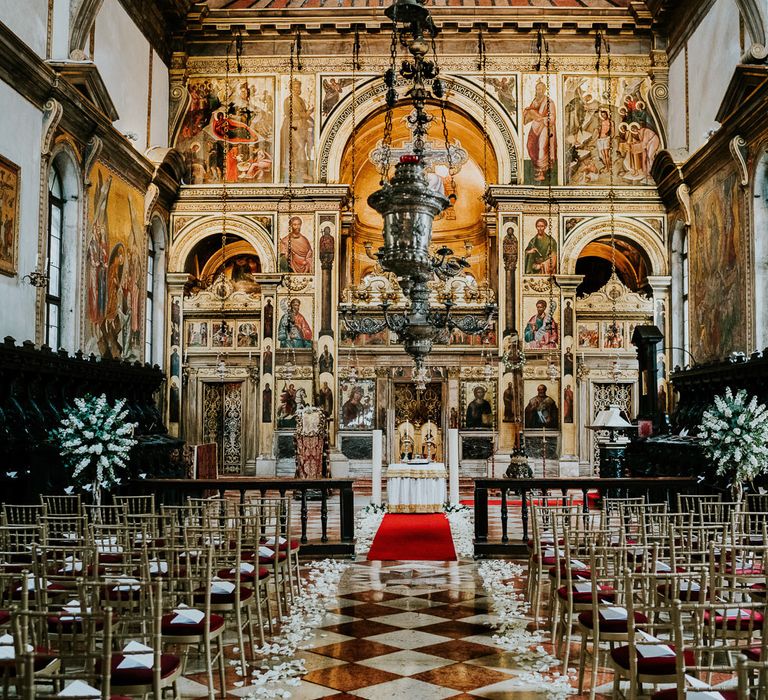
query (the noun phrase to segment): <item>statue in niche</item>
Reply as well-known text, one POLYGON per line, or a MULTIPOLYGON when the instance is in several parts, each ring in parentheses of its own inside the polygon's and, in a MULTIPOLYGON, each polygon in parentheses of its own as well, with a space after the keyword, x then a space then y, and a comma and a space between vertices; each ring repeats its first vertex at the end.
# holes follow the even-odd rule
POLYGON ((266 347, 263 352, 263 374, 272 374, 273 366, 273 355, 271 347, 266 347))
POLYGON ((334 401, 332 389, 329 387, 328 382, 323 382, 323 386, 318 392, 318 405, 324 412, 330 421, 333 414, 334 401))

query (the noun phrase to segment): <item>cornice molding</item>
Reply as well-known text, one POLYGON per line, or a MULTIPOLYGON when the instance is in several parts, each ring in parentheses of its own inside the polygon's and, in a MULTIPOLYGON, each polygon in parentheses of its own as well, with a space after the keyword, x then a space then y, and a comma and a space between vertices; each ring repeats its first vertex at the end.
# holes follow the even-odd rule
MULTIPOLYGON (((61 105, 62 111, 59 121, 59 130, 67 133, 87 151, 89 144, 99 144, 101 152, 109 153, 109 163, 125 176, 134 186, 145 189, 154 178, 156 166, 136 150, 112 124, 108 115, 104 113, 62 74, 44 61, 5 25, 0 22, 0 79, 25 99, 39 109, 43 121, 48 101, 54 100, 61 105)), ((171 177, 163 177, 157 183, 160 188, 160 202, 169 208, 175 197, 178 184, 173 182, 171 177)))

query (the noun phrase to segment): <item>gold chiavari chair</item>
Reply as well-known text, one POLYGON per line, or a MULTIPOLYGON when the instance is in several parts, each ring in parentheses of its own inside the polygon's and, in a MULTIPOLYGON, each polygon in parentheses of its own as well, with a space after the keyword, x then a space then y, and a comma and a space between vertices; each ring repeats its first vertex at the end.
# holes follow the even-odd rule
POLYGON ((135 515, 152 514, 156 512, 155 501, 155 494, 147 495, 115 495, 112 500, 116 506, 122 506, 126 515, 135 515))
POLYGON ((542 587, 543 581, 547 580, 549 568, 556 565, 557 561, 554 550, 558 544, 553 532, 553 524, 552 515, 555 510, 562 507, 537 504, 536 499, 532 499, 530 508, 532 528, 532 538, 528 541, 529 553, 529 558, 527 588, 527 599, 533 603, 532 609, 536 626, 538 626, 542 587))
POLYGON ((763 513, 768 512, 768 492, 764 493, 758 493, 746 493, 744 500, 744 507, 746 511, 756 513, 763 513))
POLYGON ((255 642, 253 626, 253 609, 257 594, 256 589, 245 584, 249 576, 260 577, 259 567, 246 567, 242 555, 242 530, 239 522, 235 522, 233 527, 222 526, 216 527, 186 527, 184 531, 186 556, 190 562, 200 555, 201 548, 212 547, 213 556, 212 567, 214 575, 208 587, 201 586, 193 592, 193 601, 197 604, 203 603, 208 594, 210 598, 210 611, 231 619, 234 624, 234 631, 237 636, 242 670, 246 674, 248 653, 246 654, 244 631, 248 634, 252 659, 255 648, 255 642))
MULTIPOLYGON (((145 577, 134 577, 129 584, 120 578, 101 577, 81 583, 82 596, 89 608, 97 609, 107 600, 117 613, 112 627, 113 651, 110 666, 112 691, 129 696, 149 696, 155 700, 162 700, 164 690, 171 688, 175 697, 179 697, 178 681, 182 672, 181 660, 177 655, 163 652, 162 626, 163 608, 163 587, 159 581, 150 581, 145 577)), ((101 672, 101 666, 97 664, 97 672, 101 672)))
POLYGON ((726 700, 737 700, 738 694, 732 688, 739 652, 743 647, 736 646, 728 633, 733 626, 740 626, 751 634, 760 634, 755 625, 756 621, 763 618, 765 606, 752 603, 684 603, 677 600, 673 603, 671 614, 674 632, 674 643, 671 647, 675 653, 676 675, 675 687, 656 692, 651 700, 682 700, 696 693, 701 693, 701 697, 722 697, 726 700))
POLYGON ((40 517, 40 523, 43 528, 42 533, 41 545, 55 547, 60 545, 65 547, 78 544, 84 544, 87 527, 87 519, 85 515, 79 514, 67 514, 55 515, 47 514, 40 517))
POLYGON ((738 700, 764 700, 765 696, 765 691, 768 686, 768 662, 764 661, 760 662, 751 661, 743 657, 737 661, 737 675, 738 679, 737 692, 738 700))
POLYGON ((3 504, 2 517, 2 524, 7 526, 18 525, 37 525, 40 521, 41 516, 46 515, 47 511, 45 505, 25 505, 3 504))
POLYGON ((13 624, 14 638, 19 641, 17 648, 17 675, 15 696, 23 700, 51 700, 62 697, 61 690, 72 700, 129 700, 125 697, 111 694, 110 680, 112 624, 112 611, 108 608, 101 611, 72 610, 69 615, 62 615, 59 619, 70 623, 68 632, 63 627, 57 637, 59 666, 50 662, 50 653, 40 644, 42 637, 60 623, 52 621, 50 613, 43 611, 15 610, 13 624))
MULTIPOLYGON (((621 681, 629 681, 629 690, 623 696, 633 700, 648 694, 645 687, 676 683, 677 677, 676 658, 674 648, 674 632, 667 602, 658 598, 653 591, 658 585, 658 574, 635 573, 629 566, 625 572, 625 598, 628 620, 634 621, 638 613, 649 622, 628 624, 627 644, 612 649, 609 655, 610 664, 614 671, 613 697, 621 697, 621 681)), ((676 579, 689 580, 687 574, 665 574, 675 592, 682 588, 676 579)), ((702 571, 696 585, 700 592, 706 588, 706 572, 702 571)), ((692 655, 686 659, 686 663, 693 663, 692 655)))
POLYGON ((163 547, 163 560, 167 563, 166 572, 161 580, 164 588, 164 613, 161 620, 163 645, 183 648, 182 669, 186 668, 190 649, 196 646, 198 655, 203 661, 207 678, 209 700, 215 697, 214 666, 218 667, 219 689, 222 697, 226 696, 226 672, 224 652, 224 636, 226 624, 224 616, 211 612, 213 570, 213 545, 200 545, 194 556, 189 556, 185 545, 168 545, 163 547))
POLYGON ((82 512, 82 502, 80 494, 66 495, 44 495, 40 494, 40 503, 46 507, 48 514, 53 515, 80 515, 82 512))
MULTIPOLYGON (((590 592, 590 609, 580 612, 577 619, 581 642, 579 657, 579 694, 583 693, 586 660, 588 653, 588 643, 592 643, 590 697, 594 699, 596 688, 599 661, 602 644, 607 642, 611 650, 617 643, 626 643, 628 636, 628 615, 625 603, 625 571, 627 564, 626 548, 613 545, 600 545, 592 543, 589 550, 590 592), (606 600, 600 593, 605 590, 611 591, 610 600, 606 600)), ((635 623, 640 624, 649 622, 641 613, 635 613, 635 623)))
POLYGON ((124 505, 102 505, 88 504, 83 506, 83 511, 87 518, 89 524, 117 525, 124 523, 125 509, 124 505))

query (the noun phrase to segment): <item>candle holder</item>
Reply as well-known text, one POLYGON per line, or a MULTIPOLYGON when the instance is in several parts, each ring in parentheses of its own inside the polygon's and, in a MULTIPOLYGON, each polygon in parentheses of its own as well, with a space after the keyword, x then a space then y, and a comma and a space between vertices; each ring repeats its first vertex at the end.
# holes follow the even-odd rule
POLYGON ((47 286, 49 278, 48 273, 37 268, 26 275, 22 276, 22 280, 26 281, 31 285, 37 288, 43 288, 47 286))

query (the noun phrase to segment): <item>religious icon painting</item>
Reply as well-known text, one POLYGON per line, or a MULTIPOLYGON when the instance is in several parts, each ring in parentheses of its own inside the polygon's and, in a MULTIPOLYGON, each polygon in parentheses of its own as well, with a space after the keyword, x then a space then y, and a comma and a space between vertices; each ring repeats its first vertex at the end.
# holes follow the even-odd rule
POLYGON ((254 321, 237 321, 237 327, 236 342, 238 348, 258 348, 259 344, 259 332, 258 323, 254 321))
POLYGON ((553 217, 551 222, 547 216, 525 216, 522 239, 523 241, 522 270, 525 275, 553 275, 558 273, 558 264, 557 219, 553 217))
POLYGON ((537 380, 525 380, 524 385, 524 430, 557 431, 560 427, 559 386, 557 382, 537 380))
POLYGON ((283 297, 278 300, 279 313, 278 317, 277 334, 278 346, 283 349, 307 349, 312 347, 313 337, 313 296, 299 296, 283 297))
MULTIPOLYGON (((503 106, 512 122, 517 126, 518 114, 517 106, 518 100, 518 94, 517 75, 502 74, 500 75, 491 75, 487 76, 486 81, 488 92, 496 97, 503 106)), ((478 76, 477 78, 482 84, 482 76, 478 76)))
POLYGON ((523 332, 523 339, 526 350, 548 350, 557 349, 560 344, 560 325, 558 319, 558 301, 554 298, 550 298, 546 293, 539 296, 526 296, 523 300, 523 317, 526 322, 523 332))
POLYGON ((193 76, 188 83, 190 101, 175 146, 183 155, 187 170, 187 181, 191 184, 203 184, 223 182, 270 183, 274 181, 275 121, 275 82, 272 76, 238 76, 229 79, 193 76))
POLYGON ((212 348, 232 348, 234 341, 233 321, 224 320, 212 321, 211 344, 212 348))
MULTIPOLYGON (((343 99, 351 92, 354 81, 350 75, 324 75, 320 77, 320 84, 321 116, 324 124, 327 118, 338 104, 343 99)), ((369 76, 358 76, 358 86, 363 82, 369 79, 369 76)))
POLYGON ((557 79, 556 75, 547 76, 543 71, 537 74, 527 74, 523 76, 522 91, 522 108, 524 147, 524 180, 526 184, 539 186, 558 185, 558 152, 557 79))
POLYGON ((207 321, 186 321, 186 344, 188 348, 204 348, 208 347, 209 331, 209 325, 207 321))
POLYGON ((315 146, 314 142, 315 128, 315 79, 311 76, 294 76, 281 79, 280 86, 282 104, 282 120, 280 126, 280 162, 281 182, 289 181, 289 167, 293 168, 292 177, 293 184, 311 183, 314 166, 314 158, 315 146))
POLYGON ((340 395, 339 404, 339 430, 373 430, 375 422, 375 379, 358 379, 354 381, 346 380, 340 381, 339 391, 340 395))
POLYGON ((390 341, 390 333, 388 329, 384 329, 376 333, 354 335, 342 330, 341 341, 341 345, 347 347, 355 346, 355 347, 378 346, 387 345, 390 341))
POLYGON ((280 272, 293 273, 311 275, 314 271, 315 246, 314 241, 314 221, 313 216, 295 214, 279 217, 278 236, 278 263, 280 272))
POLYGON ((496 382, 492 380, 464 380, 461 384, 462 414, 462 424, 464 429, 471 430, 492 430, 496 424, 496 382))
POLYGON ((131 185, 117 172, 101 162, 96 162, 88 176, 94 185, 88 190, 85 259, 85 279, 84 352, 107 358, 134 361, 141 360, 145 349, 143 340, 144 326, 145 296, 141 291, 145 285, 147 251, 146 230, 143 221, 144 193, 131 185))
POLYGON ((587 322, 579 322, 577 325, 578 347, 580 349, 597 349, 600 347, 599 338, 599 325, 597 321, 591 321, 587 322))
POLYGON ((19 213, 20 167, 0 155, 0 274, 15 275, 17 271, 17 267, 19 232, 19 213))
POLYGON ((261 260, 250 244, 244 241, 238 241, 227 245, 227 260, 222 266, 220 252, 216 252, 205 266, 201 275, 205 279, 217 280, 222 276, 231 282, 234 291, 241 291, 256 295, 262 290, 257 277, 262 271, 261 260))
POLYGON ((313 383, 311 379, 293 379, 287 380, 278 378, 276 382, 277 389, 276 394, 276 420, 278 429, 291 429, 296 427, 296 417, 298 412, 308 406, 314 405, 313 398, 313 383))
POLYGON ((624 325, 621 321, 617 321, 613 329, 614 323, 610 321, 602 321, 601 325, 602 339, 602 347, 610 349, 623 349, 625 346, 624 329, 624 325))

